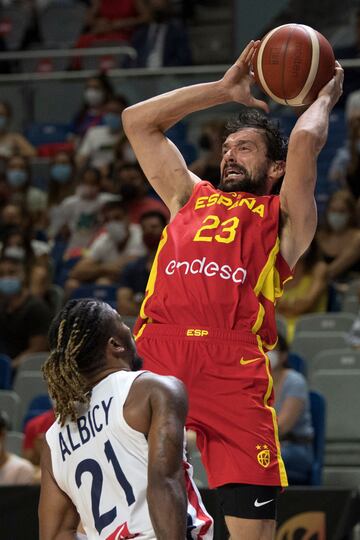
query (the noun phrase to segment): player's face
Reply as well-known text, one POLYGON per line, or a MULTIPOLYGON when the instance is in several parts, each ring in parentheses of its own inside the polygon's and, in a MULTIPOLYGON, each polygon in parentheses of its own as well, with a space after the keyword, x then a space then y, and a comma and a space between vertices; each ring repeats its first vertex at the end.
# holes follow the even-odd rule
POLYGON ((137 354, 135 342, 131 331, 127 325, 122 322, 121 318, 115 310, 114 311, 117 334, 119 339, 123 345, 125 350, 123 355, 123 359, 126 360, 131 370, 134 371, 141 369, 142 364, 142 360, 137 354))
POLYGON ((271 162, 267 157, 267 148, 262 134, 255 129, 249 128, 245 128, 228 136, 223 145, 223 150, 222 159, 220 167, 221 171, 221 181, 219 185, 220 189, 227 192, 238 191, 243 191, 259 195, 267 194, 269 190, 268 170, 271 162))

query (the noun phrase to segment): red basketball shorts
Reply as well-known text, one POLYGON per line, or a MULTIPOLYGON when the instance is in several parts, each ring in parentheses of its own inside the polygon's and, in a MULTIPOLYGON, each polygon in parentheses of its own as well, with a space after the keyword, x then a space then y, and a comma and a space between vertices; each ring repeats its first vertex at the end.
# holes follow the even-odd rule
POLYGON ((194 328, 160 324, 148 324, 140 330, 136 340, 138 352, 144 362, 143 368, 162 375, 172 375, 183 381, 189 393, 189 410, 186 427, 195 431, 197 435, 197 442, 208 477, 210 487, 214 488, 229 483, 282 486, 287 486, 287 478, 280 452, 275 412, 272 406, 273 402, 272 379, 270 373, 269 361, 256 336, 233 331, 226 331, 204 327, 194 328))

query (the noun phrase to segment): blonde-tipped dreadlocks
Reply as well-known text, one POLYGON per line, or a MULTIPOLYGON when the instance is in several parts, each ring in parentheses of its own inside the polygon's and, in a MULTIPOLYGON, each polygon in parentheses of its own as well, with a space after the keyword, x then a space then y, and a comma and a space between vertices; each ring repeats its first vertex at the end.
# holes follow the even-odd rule
POLYGON ((90 400, 90 393, 84 374, 90 374, 103 365, 104 361, 106 344, 113 329, 110 310, 107 305, 100 301, 92 299, 71 300, 53 321, 50 328, 49 337, 51 352, 49 357, 42 367, 44 377, 48 384, 49 393, 55 402, 55 413, 63 427, 67 417, 72 421, 76 421, 78 405, 83 404, 88 405, 90 400))

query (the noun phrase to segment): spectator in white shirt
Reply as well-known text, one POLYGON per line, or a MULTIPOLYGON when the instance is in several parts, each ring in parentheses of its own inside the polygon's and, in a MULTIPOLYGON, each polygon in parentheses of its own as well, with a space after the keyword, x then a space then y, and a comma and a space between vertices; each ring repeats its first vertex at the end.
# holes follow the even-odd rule
POLYGON ((94 127, 88 130, 78 150, 76 158, 76 163, 80 169, 87 165, 98 168, 100 170, 105 170, 114 160, 116 145, 124 135, 122 127, 121 113, 127 105, 126 99, 121 96, 112 98, 105 104, 104 109, 103 121, 105 125, 94 127))
POLYGON ((66 289, 68 293, 85 282, 89 282, 108 285, 116 283, 119 279, 120 272, 127 263, 145 254, 146 252, 142 239, 142 231, 140 225, 130 223, 124 206, 122 202, 119 200, 105 203, 102 210, 104 227, 103 231, 99 235, 90 246, 88 251, 80 260, 70 272, 70 278, 66 284, 66 289))

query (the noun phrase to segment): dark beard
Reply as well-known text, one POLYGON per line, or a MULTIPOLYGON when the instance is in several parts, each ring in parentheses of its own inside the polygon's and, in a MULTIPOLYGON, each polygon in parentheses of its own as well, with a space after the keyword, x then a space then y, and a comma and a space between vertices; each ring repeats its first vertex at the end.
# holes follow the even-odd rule
POLYGON ((267 180, 266 174, 262 171, 256 177, 252 177, 245 168, 241 166, 237 166, 238 171, 243 173, 243 177, 240 179, 229 180, 224 183, 224 171, 222 177, 222 178, 219 184, 219 189, 225 192, 243 192, 250 193, 254 195, 265 195, 267 192, 266 186, 267 180))

